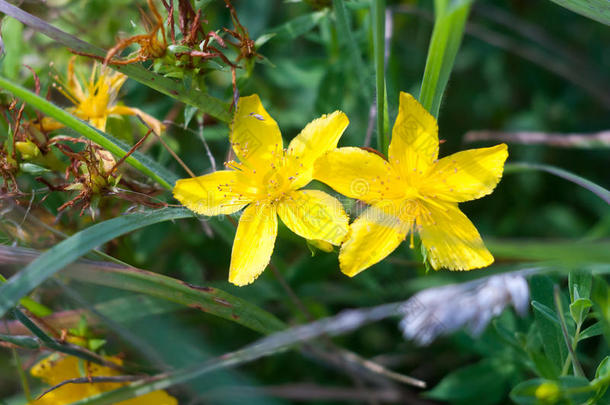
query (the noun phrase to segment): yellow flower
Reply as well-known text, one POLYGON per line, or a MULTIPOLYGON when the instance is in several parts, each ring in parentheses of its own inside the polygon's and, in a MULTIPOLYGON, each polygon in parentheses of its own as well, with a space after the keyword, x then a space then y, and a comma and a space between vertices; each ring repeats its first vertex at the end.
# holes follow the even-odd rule
MULTIPOLYGON (((41 379, 51 387, 70 379, 85 377, 106 377, 120 375, 119 371, 114 369, 85 361, 73 356, 54 353, 34 365, 30 371, 31 375, 41 379)), ((68 404, 108 391, 113 390, 125 385, 127 383, 68 383, 46 394, 39 399, 30 402, 31 405, 61 405, 68 404)), ((117 405, 178 405, 177 400, 164 391, 159 390, 141 396, 117 403, 117 405)), ((122 365, 122 360, 117 357, 105 357, 105 359, 118 365, 122 365)))
POLYGON ((411 95, 401 92, 399 111, 393 130, 388 161, 378 155, 359 148, 347 147, 334 150, 319 159, 316 164, 314 177, 346 196, 364 201, 370 205, 350 226, 350 234, 341 248, 339 258, 341 270, 349 276, 353 276, 388 256, 411 233, 411 248, 413 248, 413 232, 418 231, 430 263, 434 269, 467 270, 487 266, 493 262, 493 257, 485 247, 477 230, 467 217, 459 210, 458 203, 479 198, 491 193, 502 176, 504 163, 508 155, 507 146, 502 144, 493 147, 468 150, 437 160, 439 143, 437 121, 411 95))
POLYGON ((277 124, 264 109, 257 95, 240 98, 231 127, 230 140, 234 151, 241 162, 230 161, 226 165, 230 170, 217 171, 197 178, 179 180, 174 189, 174 196, 184 205, 197 213, 210 216, 234 213, 245 207, 239 222, 232 251, 229 279, 231 283, 241 286, 251 283, 258 277, 269 263, 277 233, 278 215, 290 230, 307 239, 324 241, 336 245, 342 242, 347 233, 348 219, 339 201, 326 193, 316 190, 299 190, 312 180, 314 162, 319 156, 336 147, 338 140, 349 123, 347 117, 339 111, 321 117, 311 122, 291 142, 286 150, 277 124))
MULTIPOLYGON (((81 119, 87 121, 93 126, 104 131, 106 126, 107 118, 112 115, 134 115, 140 117, 158 136, 165 129, 164 125, 157 119, 137 108, 129 107, 117 104, 118 93, 128 77, 120 72, 112 71, 108 67, 95 63, 88 82, 82 84, 74 70, 74 57, 69 61, 67 81, 67 85, 56 88, 76 106, 66 109, 81 119)), ((44 117, 40 126, 40 130, 47 131, 63 128, 62 124, 49 117, 44 117)))

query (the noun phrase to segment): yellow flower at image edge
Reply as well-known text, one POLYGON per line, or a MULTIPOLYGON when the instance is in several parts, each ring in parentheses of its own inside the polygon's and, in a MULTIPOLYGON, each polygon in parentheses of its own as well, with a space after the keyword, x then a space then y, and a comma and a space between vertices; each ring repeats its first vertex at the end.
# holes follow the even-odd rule
MULTIPOLYGON (((104 131, 108 117, 112 115, 134 115, 140 117, 158 136, 165 129, 164 125, 157 119, 137 108, 117 105, 118 93, 128 77, 120 72, 113 72, 108 67, 95 63, 88 81, 82 85, 74 70, 74 56, 70 61, 68 67, 67 83, 63 86, 58 87, 59 91, 76 106, 66 109, 79 118, 88 122, 93 126, 104 131)), ((41 130, 48 131, 63 128, 62 124, 49 117, 44 117, 39 126, 41 130)))
MULTIPOLYGON (((76 357, 54 353, 34 365, 30 371, 31 375, 41 379, 51 387, 70 379, 85 377, 106 377, 120 375, 119 371, 111 368, 84 361, 76 357)), ((69 404, 108 391, 113 390, 125 385, 127 383, 70 383, 62 386, 29 403, 33 405, 60 405, 69 404)), ((131 399, 119 402, 115 405, 177 405, 178 401, 166 392, 159 390, 131 399)), ((105 357, 105 359, 119 365, 123 364, 119 357, 105 357)))
POLYGON ((466 270, 488 266, 494 261, 491 253, 486 249, 476 228, 458 207, 458 203, 479 198, 491 193, 501 178, 508 153, 506 145, 462 151, 438 160, 439 143, 437 121, 409 94, 401 92, 398 116, 394 125, 389 150, 389 161, 376 154, 354 147, 339 148, 321 157, 316 163, 314 178, 323 182, 342 194, 366 202, 370 206, 350 225, 350 234, 341 248, 339 258, 341 270, 349 276, 353 276, 385 258, 411 233, 411 247, 413 247, 413 232, 418 232, 430 263, 434 269, 466 270))
POLYGON ((179 180, 174 187, 174 196, 185 206, 197 213, 210 216, 234 213, 245 207, 238 225, 232 251, 229 278, 231 283, 241 286, 251 283, 258 277, 269 263, 277 235, 278 215, 290 230, 304 238, 339 245, 345 238, 348 228, 348 218, 340 202, 326 193, 316 190, 299 190, 312 180, 314 162, 321 155, 336 148, 338 141, 348 124, 348 118, 341 112, 335 112, 312 121, 293 139, 285 151, 279 127, 264 109, 257 95, 240 98, 231 127, 230 140, 234 151, 241 162, 230 161, 226 165, 229 170, 218 171, 196 178, 179 180))

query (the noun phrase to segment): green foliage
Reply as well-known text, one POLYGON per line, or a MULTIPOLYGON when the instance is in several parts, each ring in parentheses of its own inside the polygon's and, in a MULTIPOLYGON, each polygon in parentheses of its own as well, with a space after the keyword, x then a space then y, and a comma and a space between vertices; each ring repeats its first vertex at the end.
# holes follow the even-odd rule
MULTIPOLYGON (((163 55, 140 63, 110 66, 129 77, 117 100, 118 105, 135 106, 168 125, 161 137, 149 136, 115 171, 108 187, 99 187, 79 205, 77 198, 92 169, 74 166, 92 144, 120 159, 144 136, 136 118, 111 117, 103 132, 65 110, 73 104, 59 92, 72 50, 89 55, 75 59, 79 76, 121 39, 148 33, 137 8, 147 11, 145 0, 25 2, 18 7, 1 0, 3 55, 0 61, 0 287, 0 404, 22 405, 48 387, 26 373, 38 354, 53 352, 103 364, 105 354, 124 353, 126 374, 146 377, 78 404, 108 404, 164 388, 182 402, 288 404, 301 400, 321 404, 431 400, 452 404, 610 404, 610 232, 607 121, 610 106, 607 50, 610 9, 605 1, 553 0, 565 10, 548 2, 338 0, 233 2, 241 31, 223 0, 174 1, 174 23, 164 22, 169 45, 163 55), (488 269, 465 272, 434 271, 427 257, 403 244, 388 258, 356 277, 347 278, 338 271, 337 254, 292 234, 280 224, 272 264, 251 287, 238 288, 226 282, 238 214, 208 218, 177 207, 170 190, 180 176, 205 174, 234 158, 228 139, 236 96, 258 93, 288 141, 307 123, 322 114, 342 109, 351 120, 340 146, 371 146, 386 155, 400 91, 418 94, 420 102, 439 120, 440 158, 455 151, 507 142, 510 156, 502 180, 491 197, 460 205, 479 230, 496 263, 488 269), (489 306, 489 316, 442 295, 436 305, 451 312, 450 320, 491 321, 477 337, 463 331, 442 334, 426 348, 405 340, 396 329, 395 315, 426 313, 430 308, 400 306, 408 299, 433 287, 460 284, 499 273, 523 271, 529 287, 529 310, 523 315, 489 306), (202 25, 193 43, 187 43, 181 25, 179 5, 201 11, 202 25), (230 63, 220 57, 183 55, 203 47, 205 36, 230 63), (43 131, 36 126, 43 115, 65 125, 62 131, 43 131), (496 134, 472 146, 467 131, 487 129, 496 134), (85 339, 82 345, 70 344, 63 336, 85 339)), ((352 219, 365 207, 360 201, 343 198, 352 219)), ((142 46, 134 42, 119 57, 137 56, 142 46)), ((161 1, 153 1, 164 19, 168 14, 161 1)), ((506 304, 520 300, 507 291, 506 304)), ((307 187, 331 191, 319 182, 307 187)))

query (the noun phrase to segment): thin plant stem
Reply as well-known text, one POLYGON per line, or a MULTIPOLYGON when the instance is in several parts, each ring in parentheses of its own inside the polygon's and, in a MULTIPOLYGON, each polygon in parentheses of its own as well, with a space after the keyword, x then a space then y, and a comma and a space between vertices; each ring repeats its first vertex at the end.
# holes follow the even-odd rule
POLYGON ((382 153, 387 155, 389 140, 384 127, 384 117, 387 106, 385 106, 385 0, 375 0, 371 5, 371 13, 373 17, 374 53, 376 79, 376 103, 377 107, 376 111, 377 123, 377 148, 382 153))
POLYGON ((554 291, 554 299, 557 311, 559 316, 562 333, 569 352, 568 360, 571 356, 571 360, 574 366, 574 370, 576 375, 580 376, 585 377, 584 371, 575 354, 575 348, 576 344, 573 344, 570 340, 566 324, 565 317, 563 313, 563 308, 561 302, 559 287, 555 284, 554 291))
POLYGON ((21 360, 15 348, 12 349, 13 357, 15 362, 15 366, 19 375, 24 394, 29 404, 32 400, 31 393, 28 381, 22 366, 21 360))

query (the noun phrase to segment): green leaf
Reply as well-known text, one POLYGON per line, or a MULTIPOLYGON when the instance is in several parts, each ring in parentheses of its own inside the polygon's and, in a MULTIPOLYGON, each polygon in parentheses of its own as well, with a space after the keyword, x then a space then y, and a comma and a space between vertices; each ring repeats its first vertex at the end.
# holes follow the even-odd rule
MULTIPOLYGON (((76 117, 45 99, 5 78, 0 77, 0 87, 9 91, 44 114, 49 116, 98 144, 118 157, 122 157, 129 151, 130 147, 117 139, 93 127, 76 117)), ((127 163, 144 173, 164 187, 171 190, 178 177, 148 157, 136 151, 126 159, 127 163)))
POLYGON ((36 176, 39 176, 43 174, 51 172, 52 171, 46 168, 32 163, 26 163, 28 162, 24 163, 20 163, 19 166, 20 171, 36 176))
POLYGON ((435 0, 435 22, 429 47, 419 99, 421 103, 433 116, 438 117, 441 102, 463 36, 464 28, 473 0, 435 0))
POLYGON ((20 299, 58 271, 93 249, 114 238, 132 231, 160 222, 193 216, 192 212, 186 209, 163 208, 159 210, 149 211, 131 214, 111 219, 91 226, 75 234, 54 246, 0 286, 0 316, 4 315, 9 309, 15 306, 20 299))
POLYGON ((588 400, 593 395, 593 391, 589 388, 589 381, 585 378, 572 376, 560 377, 557 381, 551 380, 535 379, 526 381, 519 384, 511 391, 510 398, 516 403, 520 405, 534 405, 568 403, 575 403, 582 404, 588 400), (537 398, 537 390, 543 385, 549 387, 545 390, 548 396, 544 402, 544 400, 537 398), (558 402, 563 399, 568 399, 569 402, 564 401, 558 402), (554 396, 550 393, 554 391, 554 396))
POLYGON ((590 271, 582 270, 576 270, 569 273, 568 282, 570 297, 572 302, 579 298, 590 298, 590 296, 592 285, 592 275, 590 271))
POLYGON ((595 376, 595 380, 599 380, 610 377, 610 356, 606 356, 600 363, 597 368, 595 376))
MULTIPOLYGON (((118 70, 137 81, 164 94, 190 105, 196 106, 202 111, 224 122, 230 122, 231 118, 228 104, 201 91, 190 91, 178 82, 148 70, 140 64, 133 64, 129 65, 109 65, 114 69, 118 70)), ((94 45, 88 43, 57 28, 34 16, 10 4, 4 0, 0 0, 0 11, 20 21, 31 28, 43 34, 69 48, 79 52, 92 54, 102 57, 106 56, 106 51, 94 45)))
POLYGON ((475 402, 480 405, 496 404, 504 397, 507 384, 506 378, 510 371, 504 363, 488 359, 473 365, 467 366, 451 373, 443 378, 440 383, 425 394, 428 397, 453 403, 471 403, 475 402))
POLYGON ((607 25, 610 25, 610 2, 607 0, 550 0, 555 3, 574 12, 607 25))
POLYGON ((533 309, 542 315, 548 320, 560 326, 560 321, 558 317, 552 309, 547 306, 536 301, 532 301, 532 305, 533 309))
POLYGON ((585 339, 603 334, 603 324, 599 322, 596 323, 583 330, 579 335, 579 341, 585 340, 585 339))
POLYGON ((553 377, 558 378, 567 354, 567 350, 565 346, 562 333, 559 319, 556 313, 551 309, 554 305, 553 300, 553 281, 547 276, 540 276, 536 275, 531 278, 530 283, 531 295, 534 312, 535 324, 543 344, 544 351, 551 361, 555 368, 553 377))
POLYGON ((539 386, 546 381, 542 379, 532 379, 521 383, 516 386, 511 390, 510 395, 511 400, 520 405, 538 405, 539 403, 536 397, 535 393, 539 386))
POLYGON ((563 169, 548 165, 522 162, 517 162, 513 163, 509 163, 505 164, 504 173, 515 173, 532 170, 544 171, 574 183, 590 191, 598 196, 607 203, 610 204, 610 191, 580 176, 574 174, 563 169))
POLYGON ((28 349, 40 349, 40 344, 37 339, 30 336, 20 336, 12 335, 0 334, 0 341, 8 342, 17 346, 28 349))
POLYGON ((548 378, 556 378, 558 372, 557 370, 557 366, 549 359, 547 355, 539 351, 528 350, 528 354, 537 372, 541 377, 548 378))
POLYGON ((585 319, 593 304, 592 304, 591 300, 584 298, 579 298, 569 305, 570 313, 575 322, 580 325, 585 319))
POLYGON ((321 21, 328 16, 328 9, 325 9, 297 17, 275 28, 271 29, 268 33, 264 34, 256 40, 256 44, 257 48, 261 46, 273 38, 277 38, 279 40, 293 40, 317 27, 320 22, 321 21))

